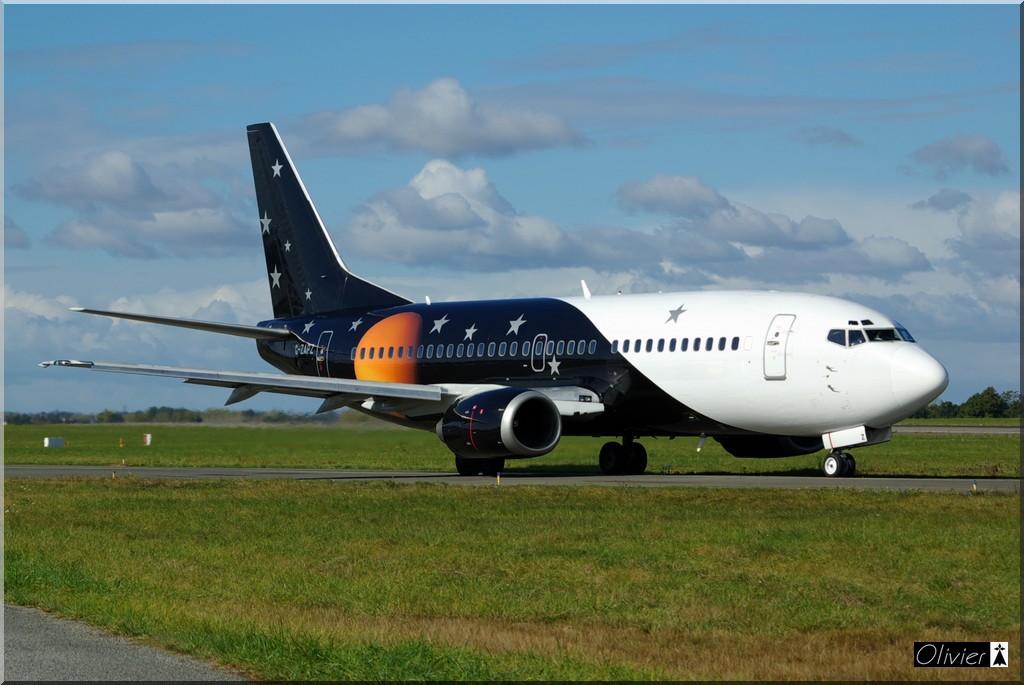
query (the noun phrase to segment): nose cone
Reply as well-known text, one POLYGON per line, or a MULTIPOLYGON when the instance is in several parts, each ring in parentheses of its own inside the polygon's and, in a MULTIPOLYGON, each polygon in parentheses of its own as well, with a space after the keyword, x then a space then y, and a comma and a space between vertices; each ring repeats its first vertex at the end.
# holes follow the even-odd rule
POLYGON ((908 415, 923 407, 940 395, 948 385, 948 374, 943 365, 917 345, 907 345, 898 350, 892 358, 890 371, 892 389, 895 400, 899 405, 907 410, 908 415))

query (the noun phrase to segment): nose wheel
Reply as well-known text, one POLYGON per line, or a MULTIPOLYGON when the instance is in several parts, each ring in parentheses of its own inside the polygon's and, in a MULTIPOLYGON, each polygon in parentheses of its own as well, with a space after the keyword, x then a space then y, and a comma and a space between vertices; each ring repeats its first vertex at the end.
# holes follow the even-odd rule
POLYGON ((856 471, 856 463, 854 457, 848 453, 832 452, 827 455, 823 463, 822 468, 825 476, 830 477, 836 477, 853 476, 856 471))

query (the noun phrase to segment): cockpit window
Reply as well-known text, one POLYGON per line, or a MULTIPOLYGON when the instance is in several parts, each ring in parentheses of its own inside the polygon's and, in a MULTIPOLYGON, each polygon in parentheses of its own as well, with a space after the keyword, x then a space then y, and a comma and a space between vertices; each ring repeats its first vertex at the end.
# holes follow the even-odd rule
POLYGON ((912 336, 906 328, 902 326, 899 322, 895 322, 896 326, 896 330, 898 334, 904 341, 914 343, 912 342, 916 342, 912 336))
POLYGON ((849 330, 849 346, 852 347, 867 342, 863 332, 859 329, 849 330))
POLYGON ((846 345, 846 331, 842 329, 833 329, 829 331, 827 338, 829 342, 845 347, 846 345))
POLYGON ((865 331, 869 341, 874 342, 896 341, 901 340, 895 329, 889 328, 868 328, 865 331))

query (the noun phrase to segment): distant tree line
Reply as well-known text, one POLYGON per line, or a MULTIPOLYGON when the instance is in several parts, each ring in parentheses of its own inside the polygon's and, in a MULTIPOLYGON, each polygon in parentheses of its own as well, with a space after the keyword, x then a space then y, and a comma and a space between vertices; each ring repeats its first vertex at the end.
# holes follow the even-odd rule
MULTIPOLYGON (((275 410, 267 411, 212 409, 200 411, 162 406, 129 412, 108 409, 98 413, 79 413, 58 411, 31 413, 5 412, 4 422, 11 425, 145 423, 272 424, 314 422, 319 423, 332 423, 338 420, 339 412, 335 411, 322 414, 294 413, 275 410)), ((910 418, 943 419, 972 418, 1021 418, 1021 395, 1019 391, 998 392, 991 386, 971 396, 962 405, 947 401, 927 405, 910 418)))
POLYGON ((310 422, 327 423, 337 420, 338 412, 331 412, 319 415, 287 412, 276 410, 268 411, 213 409, 199 411, 182 408, 160 407, 154 406, 144 410, 132 411, 119 411, 107 409, 97 413, 89 413, 58 411, 30 413, 4 412, 4 423, 11 425, 76 424, 179 423, 234 424, 240 423, 261 424, 272 424, 310 422))
POLYGON ((962 404, 958 404, 948 401, 933 403, 923 408, 910 418, 944 419, 967 418, 1021 418, 1021 395, 1019 391, 1007 391, 1000 393, 990 386, 984 390, 971 396, 962 404))

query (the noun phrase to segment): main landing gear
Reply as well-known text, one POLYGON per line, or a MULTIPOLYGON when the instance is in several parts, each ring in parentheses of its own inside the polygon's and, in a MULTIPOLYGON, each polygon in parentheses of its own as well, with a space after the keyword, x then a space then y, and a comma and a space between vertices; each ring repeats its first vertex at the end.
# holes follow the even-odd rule
POLYGON ((505 462, 505 458, 488 458, 484 459, 470 458, 465 458, 457 456, 455 458, 456 471, 462 476, 470 476, 481 475, 493 477, 504 470, 505 462))
POLYGON ((854 457, 848 453, 834 452, 830 452, 825 458, 822 469, 825 475, 829 477, 846 476, 854 476, 856 469, 856 463, 854 457))
POLYGON ((599 453, 599 462, 602 473, 606 475, 638 475, 645 472, 647 465, 647 451, 641 444, 634 442, 634 436, 623 436, 623 443, 609 442, 604 444, 599 453))

